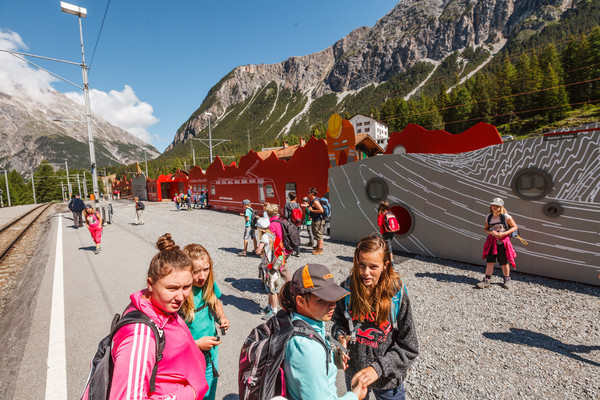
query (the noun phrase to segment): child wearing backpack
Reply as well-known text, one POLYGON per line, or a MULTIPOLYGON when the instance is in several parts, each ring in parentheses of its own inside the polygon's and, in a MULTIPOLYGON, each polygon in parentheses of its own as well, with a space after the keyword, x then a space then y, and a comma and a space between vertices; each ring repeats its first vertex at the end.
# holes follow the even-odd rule
POLYGON ((332 348, 330 339, 326 333, 325 322, 330 321, 336 306, 336 302, 348 295, 348 291, 337 285, 331 272, 326 266, 318 264, 307 264, 295 272, 291 281, 285 284, 280 293, 280 301, 283 308, 290 313, 292 321, 302 321, 312 333, 294 335, 287 341, 283 366, 285 377, 287 398, 293 400, 362 399, 367 395, 367 386, 360 382, 340 398, 337 394, 336 379, 337 371, 332 354, 332 348))
POLYGON ((393 213, 387 201, 383 201, 379 204, 378 211, 378 225, 380 228, 380 233, 387 245, 390 252, 390 259, 393 265, 393 255, 392 240, 395 234, 399 229, 397 219, 393 213), (387 221, 391 219, 394 224, 391 224, 387 221))
POLYGON ((409 299, 402 281, 392 266, 389 252, 383 239, 375 235, 361 239, 355 250, 353 266, 349 277, 341 286, 350 290, 350 296, 337 302, 333 318, 332 336, 348 347, 348 356, 342 356, 347 388, 357 383, 368 386, 378 400, 385 399, 405 399, 404 381, 408 370, 418 354, 418 342, 409 299))
POLYGON ((83 218, 88 229, 92 237, 95 244, 95 248, 94 253, 98 255, 101 249, 102 225, 102 218, 99 212, 93 208, 90 204, 87 204, 83 212, 83 218))
POLYGON ((262 310, 265 314, 261 318, 265 320, 270 318, 276 314, 278 310, 278 294, 283 283, 288 281, 292 278, 286 265, 286 257, 281 238, 277 237, 270 228, 270 219, 262 217, 257 222, 258 236, 260 237, 260 241, 256 250, 256 254, 262 256, 260 267, 261 277, 267 291, 268 301, 268 306, 262 310))
POLYGON ((124 318, 130 313, 143 314, 147 323, 136 322, 125 325, 116 331, 110 340, 108 349, 113 365, 111 369, 106 362, 99 365, 111 371, 93 369, 85 389, 82 399, 157 399, 176 398, 182 400, 201 400, 208 389, 205 376, 205 361, 202 353, 194 341, 186 324, 177 313, 192 290, 193 277, 191 260, 172 240, 171 235, 167 233, 159 238, 156 244, 160 251, 151 260, 147 276, 147 288, 134 293, 130 297, 131 302, 124 313, 124 318), (94 385, 98 382, 97 374, 105 371, 111 391, 107 393, 106 381, 101 385, 94 385), (162 338, 157 338, 154 332, 159 332, 162 338))
MULTIPOLYGON (((285 205, 284 210, 284 218, 294 226, 300 232, 303 215, 302 209, 297 201, 297 197, 296 192, 290 192, 288 195, 290 201, 285 205)), ((299 257, 299 245, 293 249, 292 255, 299 257)))
POLYGON ((504 201, 500 198, 494 198, 490 204, 489 210, 484 227, 484 232, 488 235, 484 245, 483 258, 487 260, 485 276, 482 281, 476 284, 476 287, 482 289, 490 287, 490 279, 493 274, 495 262, 498 261, 502 269, 503 275, 503 288, 509 289, 510 279, 509 275, 510 271, 509 263, 515 268, 515 263, 516 253, 511 243, 510 238, 513 233, 518 231, 518 227, 512 216, 509 215, 504 207, 504 201))
POLYGON ((230 322, 224 314, 223 305, 220 300, 221 292, 217 284, 214 280, 212 259, 206 249, 198 244, 188 244, 183 250, 190 258, 192 262, 193 285, 191 294, 187 299, 181 309, 180 314, 187 324, 198 348, 203 352, 206 364, 206 380, 209 388, 203 400, 215 400, 218 377, 218 347, 221 343, 216 324, 218 324, 222 334, 230 327, 230 322))
POLYGON ((244 208, 244 212, 239 215, 244 216, 245 224, 245 228, 243 237, 244 243, 243 250, 238 253, 238 255, 243 257, 247 256, 247 250, 248 242, 251 238, 254 244, 254 248, 256 251, 257 245, 254 229, 252 226, 252 222, 254 217, 254 211, 252 208, 250 200, 246 199, 242 202, 244 208))

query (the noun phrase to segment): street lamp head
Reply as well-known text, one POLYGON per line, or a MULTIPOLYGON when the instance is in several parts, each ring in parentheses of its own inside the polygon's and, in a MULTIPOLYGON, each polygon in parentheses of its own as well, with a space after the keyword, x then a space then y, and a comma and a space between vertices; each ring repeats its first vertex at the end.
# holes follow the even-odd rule
POLYGON ((66 13, 70 14, 75 15, 81 18, 85 18, 87 15, 87 9, 82 7, 77 6, 69 3, 63 2, 61 2, 61 10, 66 13))

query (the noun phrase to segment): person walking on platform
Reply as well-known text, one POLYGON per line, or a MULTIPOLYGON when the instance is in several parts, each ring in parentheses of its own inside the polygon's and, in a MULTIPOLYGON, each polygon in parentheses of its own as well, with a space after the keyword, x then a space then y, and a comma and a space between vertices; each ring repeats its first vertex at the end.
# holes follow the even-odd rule
POLYGON ((136 214, 135 225, 144 225, 143 217, 143 213, 145 209, 145 205, 140 201, 138 197, 134 197, 135 204, 135 208, 136 214))
POLYGON ((239 214, 244 217, 245 223, 245 227, 243 236, 243 240, 244 246, 242 251, 237 254, 240 256, 247 256, 247 251, 248 241, 252 238, 254 245, 254 252, 257 247, 257 241, 255 237, 254 229, 252 226, 252 222, 254 215, 254 211, 252 208, 250 200, 244 199, 242 203, 244 208, 244 212, 239 214))
MULTIPOLYGON (((139 311, 151 319, 161 331, 165 338, 162 359, 156 362, 156 339, 152 329, 142 323, 131 323, 120 328, 113 337, 111 354, 114 367, 110 387, 110 399, 163 399, 198 400, 203 398, 208 389, 205 374, 206 366, 204 356, 194 341, 189 329, 178 312, 192 291, 193 280, 191 259, 172 240, 171 235, 167 233, 160 237, 156 244, 160 251, 151 260, 147 275, 147 288, 131 294, 130 298, 131 302, 124 313, 139 311), (150 393, 151 379, 155 371, 154 391, 150 393)), ((88 400, 87 389, 82 399, 88 400)))
POLYGON ((493 273, 496 260, 501 267, 503 274, 503 279, 502 288, 509 289, 510 282, 510 270, 509 263, 515 267, 516 252, 515 252, 510 239, 512 233, 518 230, 518 227, 511 215, 509 215, 504 207, 504 201, 500 198, 494 198, 490 204, 489 210, 484 227, 484 232, 488 235, 484 245, 483 258, 487 260, 485 276, 482 281, 476 284, 477 288, 484 289, 490 287, 490 280, 493 273))
POLYGON ((214 400, 216 396, 217 381, 219 376, 218 369, 218 347, 221 343, 216 324, 223 335, 230 326, 230 322, 224 314, 223 305, 220 300, 221 292, 214 279, 212 258, 204 247, 198 244, 189 244, 182 250, 191 258, 193 279, 192 293, 188 296, 181 309, 180 313, 189 328, 197 346, 204 354, 206 365, 206 380, 209 388, 203 400, 214 400))
POLYGON ((93 209, 93 207, 89 204, 87 204, 83 214, 86 224, 95 243, 96 248, 94 252, 96 254, 100 253, 101 247, 102 225, 102 218, 99 212, 93 209))
POLYGON ((319 198, 315 196, 319 193, 315 187, 309 189, 308 196, 309 201, 308 205, 308 209, 312 222, 312 231, 315 238, 317 246, 313 248, 312 255, 318 255, 323 254, 323 236, 325 224, 324 210, 319 198))
POLYGON ((72 212, 73 216, 74 225, 75 229, 77 229, 83 226, 83 221, 82 214, 85 208, 85 204, 79 195, 74 195, 68 205, 69 210, 72 212))
POLYGON ((408 371, 418 354, 418 340, 408 295, 401 278, 393 268, 386 243, 380 236, 370 236, 363 239, 358 243, 354 253, 354 260, 350 275, 341 286, 351 292, 349 296, 337 302, 333 317, 332 336, 348 348, 348 355, 341 355, 341 366, 344 370, 347 389, 357 384, 368 386, 378 400, 405 400, 404 382, 408 371))
POLYGON ((304 216, 303 225, 305 225, 309 239, 308 243, 305 245, 311 247, 316 247, 316 244, 312 230, 312 221, 310 217, 310 214, 308 210, 308 205, 309 201, 308 197, 303 197, 302 202, 303 200, 302 207, 304 207, 304 216))

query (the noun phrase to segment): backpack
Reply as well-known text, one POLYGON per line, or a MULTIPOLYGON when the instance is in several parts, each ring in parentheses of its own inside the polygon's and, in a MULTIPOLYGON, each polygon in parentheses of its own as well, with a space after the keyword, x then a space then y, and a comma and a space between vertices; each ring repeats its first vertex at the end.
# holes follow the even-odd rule
MULTIPOLYGON (((276 396, 286 396, 285 376, 283 366, 287 342, 295 335, 300 335, 316 341, 323 346, 327 354, 326 360, 330 360, 333 352, 320 335, 307 323, 301 320, 292 321, 290 316, 285 310, 281 310, 266 322, 254 328, 244 342, 241 349, 239 360, 240 365, 238 374, 239 394, 239 400, 257 400, 270 399, 276 396)), ((339 342, 327 336, 329 341, 345 352, 347 351, 339 342)), ((326 366, 328 372, 329 361, 326 366)))
MULTIPOLYGON (((402 288, 392 298, 392 306, 390 309, 390 314, 389 319, 392 326, 396 321, 401 308, 401 304, 403 293, 407 294, 407 290, 402 280, 402 288)), ((344 296, 344 316, 348 322, 351 339, 353 343, 356 339, 356 331, 360 328, 361 324, 357 323, 355 327, 352 318, 350 314, 350 299, 351 295, 344 296)), ((350 288, 350 278, 347 278, 345 282, 345 288, 350 288)))
POLYGON ((397 218, 393 212, 387 211, 389 212, 385 212, 384 217, 384 228, 386 232, 390 233, 394 233, 399 231, 400 229, 399 223, 397 219, 397 218))
POLYGON ((161 360, 166 341, 163 331, 145 314, 138 310, 134 310, 121 316, 117 313, 112 321, 110 334, 100 341, 98 348, 96 353, 91 361, 91 369, 85 387, 82 399, 95 400, 105 400, 109 398, 113 369, 114 368, 111 354, 113 337, 120 328, 128 324, 137 323, 142 323, 150 327, 154 335, 156 344, 156 360, 152 373, 148 389, 150 393, 156 391, 155 384, 156 376, 158 365, 161 360), (87 398, 85 395, 87 391, 87 398))
POLYGON ((325 218, 330 217, 331 213, 331 206, 328 199, 323 197, 319 199, 319 200, 323 208, 323 217, 325 218))
POLYGON ((267 259, 267 251, 263 251, 263 255, 259 267, 259 278, 262 282, 267 293, 277 293, 280 286, 284 283, 282 279, 280 271, 286 263, 286 256, 282 240, 268 231, 266 234, 269 238, 269 245, 271 249, 271 259, 267 259))
MULTIPOLYGON (((510 238, 517 238, 525 245, 529 244, 528 243, 528 242, 521 238, 520 233, 518 228, 517 230, 513 232, 510 234, 510 238)), ((500 215, 500 222, 503 226, 505 230, 511 229, 509 228, 511 227, 507 224, 505 214, 503 213, 501 214, 500 215)), ((490 224, 493 214, 490 213, 487 217, 487 222, 489 228, 490 224)))
POLYGON ((279 219, 275 219, 271 222, 278 222, 281 226, 283 235, 282 236, 283 244, 286 250, 292 251, 301 245, 299 230, 294 226, 290 224, 291 223, 286 220, 279 219))
POLYGON ((141 202, 137 202, 136 205, 136 209, 139 210, 145 210, 145 205, 141 202))
POLYGON ((285 207, 287 211, 286 215, 288 216, 290 222, 297 227, 300 226, 303 216, 302 210, 300 206, 299 206, 297 202, 293 202, 295 203, 287 203, 285 207))
POLYGON ((255 215, 254 209, 250 208, 251 214, 250 221, 250 225, 252 229, 257 229, 257 224, 259 217, 255 215))

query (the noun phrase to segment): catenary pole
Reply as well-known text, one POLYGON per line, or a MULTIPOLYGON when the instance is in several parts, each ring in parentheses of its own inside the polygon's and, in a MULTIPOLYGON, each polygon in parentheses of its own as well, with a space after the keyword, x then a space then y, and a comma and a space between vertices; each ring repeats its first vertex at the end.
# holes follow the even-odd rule
POLYGON ((35 190, 34 178, 34 174, 33 173, 31 174, 32 188, 34 204, 37 204, 35 190))
POLYGON ((9 208, 11 206, 10 193, 9 185, 7 176, 7 172, 5 169, 4 172, 6 185, 7 195, 8 204, 9 208))

